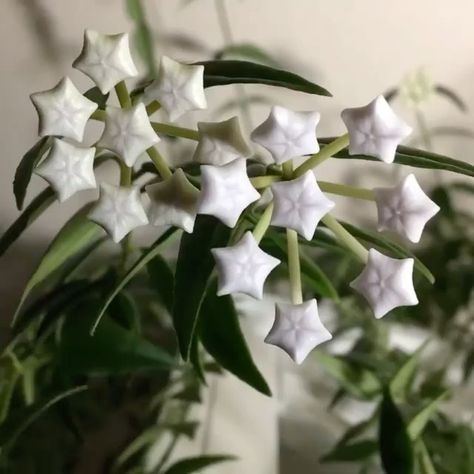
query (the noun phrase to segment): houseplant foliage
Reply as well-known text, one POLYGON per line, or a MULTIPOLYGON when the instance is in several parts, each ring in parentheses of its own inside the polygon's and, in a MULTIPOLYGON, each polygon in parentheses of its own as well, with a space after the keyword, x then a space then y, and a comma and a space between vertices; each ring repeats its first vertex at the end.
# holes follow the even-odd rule
MULTIPOLYGON (((205 88, 241 84, 260 84, 329 97, 328 90, 291 72, 245 61, 214 60, 185 65, 163 56, 156 74, 130 91, 126 83, 138 75, 126 34, 107 35, 87 30, 75 66, 96 84, 83 95, 67 76, 51 89, 30 96, 38 114, 40 140, 23 157, 15 174, 14 193, 21 214, 0 239, 0 253, 4 253, 23 231, 57 200, 61 202, 86 189, 99 187, 99 197, 72 216, 52 241, 27 284, 12 323, 12 338, 2 354, 0 457, 5 469, 31 469, 31 462, 52 472, 68 469, 87 458, 86 432, 93 431, 101 414, 122 412, 134 422, 107 448, 101 466, 121 472, 136 472, 136 462, 151 439, 163 433, 173 434, 168 448, 152 469, 156 472, 192 472, 215 462, 230 460, 226 455, 197 457, 170 466, 169 457, 178 436, 191 435, 196 422, 187 418, 189 404, 199 401, 199 392, 209 372, 225 369, 267 396, 272 394, 243 338, 232 297, 236 292, 262 299, 266 279, 277 266, 287 267, 288 303, 275 305, 275 323, 264 341, 281 348, 297 363, 302 363, 312 350, 333 337, 319 316, 317 298, 339 300, 341 289, 333 283, 333 275, 303 253, 314 248, 334 249, 352 255, 358 272, 350 286, 370 304, 369 318, 381 318, 395 308, 418 304, 413 274, 433 283, 434 276, 416 256, 384 233, 374 234, 333 217, 332 194, 373 202, 380 231, 388 230, 417 243, 425 225, 440 209, 424 192, 411 172, 390 188, 365 189, 321 180, 316 166, 329 159, 343 159, 361 171, 368 159, 388 169, 393 162, 416 168, 430 168, 473 177, 474 167, 463 162, 421 150, 398 145, 411 131, 381 95, 364 107, 349 107, 340 114, 348 133, 338 138, 315 138, 320 115, 315 111, 295 112, 279 106, 269 110, 268 118, 245 137, 235 116, 221 122, 200 122, 196 130, 179 126, 179 119, 185 112, 207 108, 205 88), (41 459, 41 454, 26 456, 29 436, 39 437, 59 417, 61 421, 56 437, 62 448, 55 459, 41 459), (194 154, 183 166, 173 167, 160 151, 160 141, 168 137, 197 142, 194 154), (156 240, 144 248, 134 246, 133 230, 149 224, 156 227, 156 240), (109 160, 119 168, 119 182, 98 182, 93 170, 109 160), (45 179, 49 185, 24 208, 27 188, 34 173, 45 179), (84 133, 89 121, 104 122, 103 132, 96 144, 84 144, 84 133), (104 260, 96 251, 109 240, 117 243, 114 256, 104 260), (162 108, 170 120, 166 123, 154 121, 151 116, 162 108), (142 409, 145 402, 155 421, 151 427, 142 409), (164 251, 179 239, 179 246, 166 259, 164 251), (100 402, 100 414, 89 411, 100 402), (259 156, 267 149, 266 161, 259 156)), ((403 445, 409 444, 404 423, 393 402, 386 379, 374 376, 385 407, 399 424, 403 445)), ((390 453, 392 466, 406 461, 408 451, 399 452, 384 435, 380 437, 382 451, 390 453)), ((407 474, 414 467, 411 458, 407 462, 407 474)))

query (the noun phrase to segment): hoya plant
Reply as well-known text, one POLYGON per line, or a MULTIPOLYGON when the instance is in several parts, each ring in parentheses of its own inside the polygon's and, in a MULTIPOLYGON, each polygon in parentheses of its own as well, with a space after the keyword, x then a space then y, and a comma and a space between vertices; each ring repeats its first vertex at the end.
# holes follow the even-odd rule
MULTIPOLYGON (((350 104, 340 114, 347 133, 339 137, 317 137, 318 111, 295 111, 276 105, 269 109, 267 118, 246 137, 236 116, 219 122, 198 122, 197 129, 184 128, 179 122, 187 112, 207 109, 206 88, 238 84, 258 84, 329 97, 328 90, 294 73, 245 61, 215 60, 184 64, 163 56, 153 77, 140 76, 129 48, 128 34, 107 35, 87 29, 82 50, 72 65, 95 84, 83 94, 66 74, 53 88, 30 95, 37 113, 39 141, 23 156, 16 173, 13 188, 18 209, 24 211, 0 239, 1 254, 53 203, 70 200, 83 191, 98 188, 98 198, 82 207, 68 220, 50 244, 27 283, 12 322, 10 340, 1 353, 0 460, 5 469, 43 465, 47 472, 61 472, 86 461, 89 448, 85 434, 95 431, 103 413, 125 412, 136 420, 104 448, 103 466, 112 466, 118 472, 138 472, 136 457, 157 436, 171 433, 170 442, 158 460, 139 462, 145 472, 190 473, 213 463, 232 459, 226 455, 205 456, 170 462, 177 437, 192 433, 195 421, 188 419, 189 404, 197 402, 208 373, 225 369, 268 397, 272 392, 251 355, 241 331, 232 295, 263 299, 268 278, 285 280, 287 302, 274 304, 274 322, 264 341, 284 351, 297 364, 302 364, 317 345, 322 353, 333 336, 317 306, 321 297, 340 301, 334 273, 342 253, 335 252, 327 270, 305 254, 315 248, 340 249, 353 255, 356 277, 343 288, 364 304, 372 325, 398 308, 418 305, 417 276, 434 283, 433 274, 399 241, 420 242, 425 225, 441 208, 422 190, 412 169, 390 187, 362 188, 324 180, 317 166, 329 159, 347 160, 352 172, 364 174, 364 163, 372 160, 389 173, 395 163, 412 168, 429 168, 473 177, 473 166, 444 156, 400 145, 411 134, 411 127, 395 114, 384 96, 376 96, 368 105, 350 104), (333 194, 347 198, 351 207, 361 200, 373 202, 373 220, 377 222, 378 234, 338 219, 333 194), (51 459, 27 454, 28 436, 43 437, 49 423, 36 423, 60 416, 61 428, 50 436, 62 447, 51 459), (195 143, 194 153, 178 167, 174 158, 163 153, 162 142, 171 138, 195 143), (23 210, 29 183, 35 174, 48 184, 23 210), (99 179, 95 170, 107 161, 117 164, 119 179, 99 179), (138 246, 134 231, 147 225, 156 234, 154 242, 138 246), (84 139, 89 122, 104 123, 101 137, 93 144, 84 139), (152 120, 156 112, 163 110, 166 122, 152 120), (100 251, 109 242, 110 253, 100 251)), ((378 382, 386 405, 391 409, 390 387, 381 376, 378 382)), ((398 438, 393 438, 392 465, 399 465, 398 438)))

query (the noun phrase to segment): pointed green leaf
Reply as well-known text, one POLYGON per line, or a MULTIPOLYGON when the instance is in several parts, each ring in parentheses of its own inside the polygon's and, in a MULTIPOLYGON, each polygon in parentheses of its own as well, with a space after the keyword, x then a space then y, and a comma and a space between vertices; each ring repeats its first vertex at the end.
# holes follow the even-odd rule
POLYGON ((378 443, 373 440, 361 440, 363 441, 358 441, 351 444, 337 446, 327 454, 320 458, 320 462, 352 462, 365 460, 365 459, 370 457, 378 451, 378 443))
POLYGON ((93 335, 102 318, 110 304, 119 293, 146 265, 162 251, 162 246, 171 239, 171 237, 177 234, 177 229, 172 228, 164 232, 134 264, 120 280, 108 295, 98 313, 90 332, 93 335))
MULTIPOLYGON (((436 169, 448 171, 473 177, 474 175, 474 166, 466 162, 450 158, 446 156, 418 149, 405 146, 398 146, 394 162, 400 164, 419 168, 436 169)), ((374 157, 366 155, 350 155, 347 148, 334 155, 334 158, 360 160, 381 161, 374 157)), ((328 144, 337 137, 325 137, 317 139, 321 144, 328 144)))
POLYGON ((202 455, 204 456, 191 457, 183 459, 178 461, 167 469, 163 474, 189 474, 200 471, 205 468, 219 463, 235 460, 235 457, 227 455, 202 455))
POLYGON ((438 84, 434 87, 437 94, 442 96, 446 98, 458 108, 461 112, 467 112, 468 108, 467 105, 457 92, 450 88, 440 84, 438 84))
POLYGON ((198 318, 199 308, 203 299, 210 275, 214 267, 214 260, 211 253, 212 248, 227 246, 230 235, 230 229, 222 224, 217 219, 207 216, 198 216, 195 223, 193 234, 183 234, 181 242, 176 266, 173 317, 174 326, 177 336, 181 354, 184 360, 189 360, 190 349, 198 318))
POLYGON ((36 166, 49 148, 51 143, 50 137, 43 137, 29 150, 25 154, 22 158, 16 170, 13 185, 13 189, 18 210, 22 210, 28 186, 34 170, 36 166))
POLYGON ((331 96, 330 92, 318 85, 309 81, 298 75, 287 71, 268 66, 245 61, 229 60, 215 60, 196 63, 204 65, 205 69, 204 74, 204 86, 209 87, 240 83, 245 84, 262 84, 272 86, 276 86, 307 93, 325 96, 331 96))
POLYGON ((416 440, 420 436, 424 429, 427 424, 438 409, 440 404, 446 396, 448 392, 444 392, 436 398, 430 402, 419 412, 412 418, 408 425, 408 431, 409 435, 412 440, 416 440))
POLYGON ((405 401, 408 394, 413 382, 416 370, 418 366, 421 355, 423 351, 426 347, 427 343, 424 343, 411 355, 399 369, 390 382, 390 389, 392 396, 395 400, 405 401))
POLYGON ((253 360, 239 325, 238 317, 231 297, 227 295, 219 297, 216 295, 217 289, 217 283, 215 279, 209 286, 199 312, 199 335, 204 347, 220 365, 246 383, 265 395, 271 396, 271 392, 264 378, 256 366, 253 360))
POLYGON ((151 288, 155 291, 160 301, 168 311, 171 314, 173 306, 174 296, 174 276, 172 271, 165 259, 160 255, 158 255, 147 264, 147 270, 149 275, 151 288))
POLYGON ((414 455, 411 442, 403 419, 390 394, 390 389, 385 389, 380 411, 379 440, 379 445, 381 460, 386 474, 413 474, 414 470, 414 455))
POLYGON ((316 351, 316 360, 322 367, 326 371, 333 377, 353 396, 360 399, 371 399, 380 392, 381 388, 380 382, 374 374, 365 368, 359 367, 341 357, 334 356, 330 354, 320 351, 316 351))
POLYGON ((104 375, 152 370, 168 370, 176 366, 174 358, 157 346, 134 332, 124 328, 109 317, 104 318, 92 337, 89 332, 95 313, 100 302, 88 299, 77 304, 73 311, 68 316, 62 328, 59 349, 59 362, 62 372, 71 374, 104 375))
POLYGON ((97 104, 98 108, 104 110, 109 96, 109 93, 103 94, 97 86, 94 86, 84 93, 84 96, 97 104))
POLYGON ((355 237, 366 242, 374 245, 391 253, 393 257, 402 258, 414 258, 414 268, 431 283, 434 283, 435 279, 434 275, 431 272, 412 252, 384 236, 378 233, 373 232, 366 229, 362 229, 346 222, 340 222, 344 227, 348 231, 355 237))
POLYGON ((215 59, 242 59, 274 67, 278 67, 277 61, 268 53, 260 47, 251 43, 240 43, 230 45, 217 52, 215 55, 215 59))
POLYGON ((51 243, 33 274, 28 281, 25 287, 13 320, 12 325, 14 325, 20 310, 24 302, 32 290, 63 265, 68 259, 89 246, 96 240, 100 238, 102 232, 101 228, 87 218, 86 214, 90 206, 86 206, 75 214, 62 228, 51 243))

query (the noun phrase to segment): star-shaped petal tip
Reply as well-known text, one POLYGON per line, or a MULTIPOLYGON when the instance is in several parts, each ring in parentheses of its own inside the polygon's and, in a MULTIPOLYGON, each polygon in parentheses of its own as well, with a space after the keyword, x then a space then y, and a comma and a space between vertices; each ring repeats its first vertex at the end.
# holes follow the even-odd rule
POLYGON ((395 259, 386 256, 374 249, 369 249, 369 255, 368 262, 361 274, 351 283, 351 287, 364 296, 373 310, 376 318, 379 319, 393 309, 402 306, 412 306, 418 304, 418 300, 413 285, 413 271, 414 261, 412 258, 402 259, 395 259))
POLYGON ((39 123, 38 132, 40 136, 60 136, 73 139, 79 142, 83 140, 84 131, 88 120, 92 114, 97 108, 97 104, 83 96, 77 89, 69 78, 65 76, 56 86, 49 90, 31 94, 30 98, 37 111, 39 118, 39 123))
POLYGON ((378 188, 374 189, 378 214, 378 231, 388 230, 395 232, 415 243, 419 242, 424 228, 426 224, 440 209, 423 191, 413 174, 409 174, 398 186, 387 188, 378 188))
POLYGON ((160 140, 152 127, 143 102, 128 109, 122 109, 115 107, 108 107, 106 113, 105 127, 101 138, 98 145, 115 153, 123 158, 127 166, 133 166, 140 155, 160 140))
POLYGON ((246 158, 250 156, 252 152, 243 136, 238 118, 234 117, 221 122, 198 122, 199 140, 193 158, 194 161, 204 164, 219 165, 224 165, 239 158, 246 158))
POLYGON ((271 222, 272 225, 289 228, 294 230, 308 240, 312 239, 317 226, 321 218, 331 210, 335 204, 322 193, 312 172, 308 170, 304 175, 294 180, 275 183, 271 187, 274 200, 274 207, 271 222))
POLYGON ((295 112, 279 106, 274 106, 271 111, 267 119, 254 130, 251 135, 251 139, 265 148, 271 153, 276 163, 280 164, 296 157, 319 152, 319 145, 316 136, 316 127, 320 119, 320 114, 316 112, 295 112))
POLYGON ((277 346, 286 352, 296 364, 301 364, 312 350, 317 346, 332 339, 332 336, 323 324, 320 319, 318 311, 317 301, 313 299, 300 304, 276 304, 276 311, 274 324, 265 339, 266 343, 277 346))
POLYGON ((115 243, 119 242, 131 231, 136 228, 148 224, 148 219, 142 204, 140 196, 140 190, 136 187, 120 187, 102 183, 100 187, 100 195, 99 199, 88 215, 90 219, 100 225, 110 236, 115 243))
POLYGON ((104 35, 92 30, 86 30, 84 34, 84 41, 83 48, 80 54, 73 64, 74 67, 90 77, 99 88, 103 94, 107 93, 117 84, 121 81, 128 78, 137 76, 138 72, 131 56, 129 45, 129 39, 126 33, 110 35, 104 35))
POLYGON ((203 214, 212 215, 218 218, 226 225, 230 227, 235 226, 241 214, 247 206, 261 197, 252 185, 247 175, 245 159, 241 158, 222 166, 201 165, 201 192, 198 207, 198 214, 203 214))
POLYGON ((96 182, 93 168, 93 164, 96 148, 85 148, 76 146, 59 139, 55 139, 50 151, 46 158, 35 168, 35 173, 44 178, 56 192, 59 201, 63 202, 78 191, 96 188, 96 182))
POLYGON ((218 273, 218 296, 236 293, 243 293, 258 299, 262 299, 264 283, 269 274, 281 261, 261 250, 255 240, 251 232, 247 231, 238 243, 230 247, 212 249, 212 253, 215 259, 218 273))
POLYGON ((196 217, 199 192, 189 181, 181 168, 178 168, 170 178, 158 183, 146 186, 145 190, 149 197, 151 202, 148 214, 151 224, 157 226, 163 225, 180 227, 188 233, 192 233, 196 217))
POLYGON ((189 65, 180 63, 164 55, 161 60, 158 76, 145 90, 144 100, 148 102, 157 99, 168 114, 171 121, 174 121, 185 113, 189 111, 204 109, 207 107, 203 83, 204 65, 189 65))
POLYGON ((387 163, 393 163, 397 147, 413 131, 406 123, 399 119, 383 96, 379 96, 367 105, 363 107, 344 109, 341 114, 342 119, 346 126, 349 133, 349 152, 351 155, 358 154, 363 154, 376 157, 387 163))

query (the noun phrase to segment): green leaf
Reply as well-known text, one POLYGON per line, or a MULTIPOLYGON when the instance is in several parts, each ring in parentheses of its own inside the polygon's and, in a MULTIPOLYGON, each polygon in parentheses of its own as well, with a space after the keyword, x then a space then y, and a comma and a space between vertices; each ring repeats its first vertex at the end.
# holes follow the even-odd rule
POLYGON ((155 291, 160 301, 168 311, 171 314, 173 306, 174 296, 174 276, 172 271, 165 259, 160 255, 156 255, 147 265, 147 270, 149 275, 151 288, 155 291))
MULTIPOLYGON (((400 164, 419 168, 436 169, 448 171, 473 177, 474 175, 474 166, 466 162, 450 158, 446 156, 418 149, 405 146, 398 146, 394 162, 400 164)), ((347 148, 333 155, 335 158, 346 159, 376 161, 380 162, 380 160, 374 157, 366 155, 350 155, 347 148)), ((337 137, 325 137, 323 138, 318 138, 319 144, 328 144, 337 137)))
POLYGON ((94 86, 84 93, 84 96, 98 105, 98 108, 104 110, 106 106, 109 95, 109 93, 103 94, 97 86, 94 86))
POLYGON ((88 205, 75 214, 62 228, 51 243, 33 274, 29 279, 25 287, 13 319, 12 325, 14 325, 24 302, 34 288, 63 265, 68 259, 89 246, 96 240, 100 238, 102 232, 101 228, 87 218, 86 214, 89 209, 88 205))
POLYGON ((419 412, 412 418, 408 425, 408 434, 412 440, 416 440, 420 436, 424 429, 427 424, 438 409, 441 402, 446 396, 448 392, 444 392, 436 398, 430 402, 419 412))
POLYGON ((173 315, 173 321, 179 344, 181 355, 185 361, 189 359, 191 345, 197 324, 199 309, 212 271, 214 267, 214 260, 211 253, 212 248, 227 246, 230 235, 230 229, 222 224, 215 218, 207 216, 198 216, 195 223, 193 234, 183 234, 180 245, 176 268, 173 315))
POLYGON ((390 390, 386 387, 381 405, 380 415, 379 436, 379 446, 382 464, 386 474, 413 474, 414 470, 414 456, 411 441, 408 435, 405 423, 397 407, 394 403, 390 394, 390 390))
POLYGON ((165 471, 164 474, 188 474, 196 472, 201 470, 212 465, 224 462, 235 460, 236 458, 232 456, 226 455, 205 455, 199 456, 186 458, 176 462, 165 471))
POLYGON ((316 361, 321 364, 322 368, 332 376, 353 396, 357 398, 366 400, 372 398, 380 392, 381 388, 380 382, 374 374, 365 368, 359 367, 341 357, 337 357, 324 352, 316 351, 316 361))
POLYGON ((278 62, 268 53, 260 47, 251 43, 241 43, 230 45, 216 52, 215 59, 242 59, 274 67, 278 66, 278 62))
POLYGON ((378 451, 378 443, 373 440, 362 440, 352 444, 337 446, 330 452, 322 457, 319 461, 323 462, 350 462, 361 461, 370 457, 378 451))
POLYGON ((468 108, 467 105, 457 92, 450 88, 441 84, 437 84, 434 88, 436 93, 446 98, 458 108, 461 112, 467 112, 468 108))
POLYGON ((66 319, 62 329, 59 350, 58 358, 62 373, 96 375, 106 375, 151 370, 167 370, 176 366, 175 360, 167 353, 154 344, 138 335, 136 332, 125 329, 109 317, 104 318, 92 337, 89 332, 95 312, 100 303, 98 300, 88 300, 78 304, 66 319))
POLYGON ((2 256, 8 249, 29 226, 55 201, 55 194, 51 188, 47 188, 36 196, 23 212, 11 225, 0 238, 0 256, 2 256))
POLYGON ((394 399, 403 401, 406 400, 413 382, 416 370, 418 366, 421 355, 423 351, 426 347, 428 343, 424 343, 411 355, 399 369, 390 382, 390 388, 391 394, 394 399))
POLYGON ((43 156, 49 148, 51 143, 50 137, 42 137, 32 148, 28 150, 22 158, 16 170, 13 185, 13 189, 18 210, 22 210, 28 186, 35 168, 43 156))
POLYGON ((102 318, 110 304, 125 286, 154 258, 162 251, 162 245, 169 241, 171 237, 175 235, 178 230, 172 227, 162 234, 150 247, 133 265, 121 278, 106 298, 105 301, 97 315, 90 332, 92 336, 94 334, 102 318))
POLYGON ((133 21, 135 25, 135 28, 133 33, 135 42, 137 49, 148 69, 148 75, 153 77, 156 72, 154 53, 154 47, 152 33, 149 25, 146 20, 146 13, 141 0, 126 0, 127 13, 133 21))
POLYGON ((412 252, 382 235, 368 230, 359 228, 351 224, 344 222, 340 222, 344 227, 348 231, 355 237, 368 243, 375 245, 375 246, 390 252, 394 257, 403 258, 414 258, 414 268, 431 283, 435 283, 435 277, 431 272, 412 252))
POLYGON ((259 84, 282 87, 289 89, 307 93, 325 96, 331 96, 330 92, 318 85, 307 80, 300 76, 290 72, 268 66, 245 61, 229 60, 215 60, 196 63, 204 65, 205 69, 204 74, 204 87, 209 87, 240 83, 255 84, 259 84))
POLYGON ((256 366, 241 331, 236 311, 232 300, 229 295, 217 297, 217 283, 215 279, 209 286, 199 312, 199 335, 203 345, 212 357, 223 367, 243 381, 265 395, 271 396, 271 392, 264 378, 256 366))

